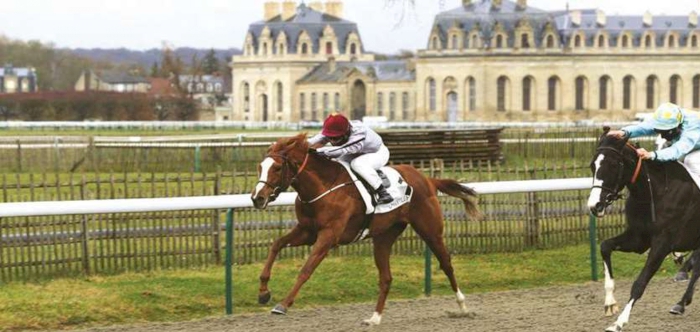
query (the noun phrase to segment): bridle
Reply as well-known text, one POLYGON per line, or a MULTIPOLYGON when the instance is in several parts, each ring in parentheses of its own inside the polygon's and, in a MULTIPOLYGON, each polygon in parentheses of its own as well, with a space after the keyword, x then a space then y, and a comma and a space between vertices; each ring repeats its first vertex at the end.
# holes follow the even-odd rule
MULTIPOLYGON (((618 171, 617 180, 615 184, 615 188, 610 188, 606 186, 599 185, 595 185, 591 188, 598 188, 607 193, 604 198, 604 203, 606 207, 610 205, 615 201, 620 199, 623 197, 619 192, 627 185, 623 183, 623 176, 625 169, 625 161, 633 161, 622 154, 622 152, 617 149, 610 147, 598 147, 595 152, 601 153, 604 151, 612 151, 615 155, 619 157, 618 166, 619 164, 618 171)), ((630 180, 629 184, 635 184, 640 174, 642 163, 642 157, 639 155, 634 168, 634 172, 630 180)), ((636 147, 629 143, 626 143, 625 147, 628 147, 636 151, 636 147)))
MULTIPOLYGON (((309 152, 307 152, 305 156, 304 160, 301 165, 297 170, 296 174, 295 174, 289 178, 289 181, 282 181, 276 186, 266 181, 259 180, 257 183, 261 183, 265 186, 272 188, 273 192, 269 197, 270 201, 276 200, 280 194, 284 191, 291 185, 296 182, 298 177, 305 169, 309 159, 309 152)), ((291 171, 293 166, 292 162, 288 159, 286 155, 274 153, 266 154, 266 158, 268 157, 274 160, 278 158, 282 159, 282 168, 281 172, 283 180, 287 178, 287 174, 291 171)))

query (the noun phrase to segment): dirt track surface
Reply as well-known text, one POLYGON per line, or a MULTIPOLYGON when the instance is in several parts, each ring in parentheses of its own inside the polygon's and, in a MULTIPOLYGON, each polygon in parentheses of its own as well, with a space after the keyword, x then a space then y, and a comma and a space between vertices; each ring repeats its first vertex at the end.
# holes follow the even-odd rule
MULTIPOLYGON (((166 331, 218 332, 227 331, 266 331, 294 332, 369 331, 373 332, 388 331, 414 332, 423 331, 505 331, 530 332, 551 331, 574 332, 602 331, 613 322, 617 317, 603 317, 603 303, 604 295, 602 282, 581 285, 540 288, 526 290, 467 295, 467 303, 477 316, 473 318, 450 318, 450 313, 458 312, 454 297, 437 297, 412 300, 389 301, 381 326, 361 327, 361 321, 370 317, 373 311, 373 304, 346 305, 304 310, 291 309, 286 317, 267 314, 237 315, 231 318, 213 318, 190 322, 111 327, 92 330, 106 332, 120 331, 139 332, 166 331)), ((683 332, 700 331, 700 307, 696 304, 688 306, 684 316, 673 316, 667 312, 682 296, 687 283, 677 283, 664 279, 654 279, 650 284, 645 295, 633 310, 630 322, 623 331, 636 332, 647 331, 651 332, 666 331, 683 332)), ((616 298, 622 307, 628 299, 631 281, 617 282, 616 298)))

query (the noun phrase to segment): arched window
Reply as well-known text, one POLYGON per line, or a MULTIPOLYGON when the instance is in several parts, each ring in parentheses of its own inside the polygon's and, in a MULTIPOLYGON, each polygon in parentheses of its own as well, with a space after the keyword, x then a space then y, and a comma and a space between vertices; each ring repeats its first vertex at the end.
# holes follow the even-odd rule
POLYGON ((301 53, 304 54, 308 54, 308 45, 305 43, 303 43, 301 49, 301 53))
POLYGON ((283 110, 283 86, 281 82, 277 82, 276 86, 277 100, 277 110, 278 112, 282 112, 283 110))
POLYGON ((692 96, 693 101, 692 102, 693 108, 700 108, 700 75, 697 75, 693 77, 693 93, 692 91, 693 98, 692 96))
POLYGON ((678 104, 679 102, 679 88, 681 84, 679 75, 674 75, 670 78, 669 95, 669 100, 671 103, 678 104))
POLYGON ((382 92, 378 92, 377 95, 377 114, 378 116, 382 116, 383 114, 383 94, 382 92))
POLYGON ((645 48, 651 48, 652 46, 652 37, 649 35, 648 34, 645 38, 645 43, 644 41, 645 48))
POLYGON ((634 80, 632 76, 626 76, 623 80, 623 109, 627 110, 631 109, 632 105, 631 105, 634 80))
POLYGON ((428 87, 429 103, 428 107, 430 111, 436 111, 436 83, 434 79, 430 78, 429 77, 427 84, 428 87))
POLYGON ((452 35, 452 39, 451 44, 452 42, 452 48, 453 50, 457 50, 459 45, 458 44, 458 40, 457 35, 452 35))
POLYGON ((509 92, 508 85, 508 78, 504 76, 500 76, 497 81, 497 111, 504 112, 507 110, 507 100, 509 92))
POLYGON ((326 54, 328 55, 333 54, 333 46, 332 42, 326 42, 326 54))
POLYGON ((646 80, 646 94, 647 92, 646 101, 646 105, 647 109, 653 109, 655 108, 657 103, 656 96, 656 81, 657 81, 656 77, 652 75, 653 76, 649 76, 646 80))
POLYGON ((244 112, 250 112, 250 87, 249 83, 245 82, 243 84, 243 106, 244 112))
POLYGON ((584 110, 586 105, 585 106, 586 90, 586 80, 584 76, 580 76, 575 79, 575 110, 584 110))
POLYGON ((301 120, 307 120, 306 115, 306 111, 305 107, 306 103, 305 97, 305 93, 300 93, 299 100, 299 104, 300 116, 301 120))
POLYGON ((496 48, 503 48, 503 37, 500 33, 496 38, 496 48))
POLYGON ((611 88, 610 83, 611 80, 609 76, 604 76, 599 79, 599 109, 604 110, 608 109, 610 92, 611 88))
POLYGON ((529 76, 523 79, 522 86, 522 96, 523 98, 522 103, 522 107, 523 111, 530 111, 531 109, 532 87, 532 78, 529 76))
POLYGON ((389 96, 389 120, 395 120, 396 116, 396 94, 395 92, 391 92, 389 96))
POLYGON ((553 76, 548 79, 548 110, 557 110, 557 102, 559 80, 557 77, 553 76))
POLYGON ((471 111, 475 111, 476 109, 476 83, 474 78, 473 77, 469 77, 467 81, 468 85, 469 106, 469 110, 471 111))
POLYGON ((554 48, 554 36, 550 35, 548 35, 546 39, 546 47, 549 48, 554 48))
POLYGON ((341 109, 340 104, 340 94, 336 92, 334 96, 334 111, 338 112, 341 109))
POLYGON ((523 33, 522 35, 521 33, 521 48, 528 48, 530 47, 529 42, 529 36, 527 33, 523 33))
POLYGON ((357 47, 355 43, 353 43, 352 45, 351 43, 350 50, 350 54, 353 55, 357 54, 357 47))
POLYGON ((580 35, 576 35, 574 39, 574 47, 581 47, 582 41, 582 40, 580 35))
POLYGON ((605 36, 601 35, 598 38, 598 47, 600 48, 604 48, 606 45, 605 40, 605 36))

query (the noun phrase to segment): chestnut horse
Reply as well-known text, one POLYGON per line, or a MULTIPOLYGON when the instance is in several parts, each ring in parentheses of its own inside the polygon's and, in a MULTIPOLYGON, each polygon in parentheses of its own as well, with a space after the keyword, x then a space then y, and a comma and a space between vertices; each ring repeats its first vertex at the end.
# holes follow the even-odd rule
POLYGON ((284 247, 313 245, 310 255, 302 268, 295 284, 287 296, 271 312, 275 314, 285 314, 294 301, 300 289, 331 249, 339 245, 352 243, 364 227, 369 227, 368 237, 372 237, 375 264, 379 272, 379 295, 374 314, 363 323, 370 325, 380 324, 386 300, 392 280, 389 258, 392 245, 409 224, 427 244, 439 261, 441 268, 449 280, 463 314, 469 314, 465 301, 465 297, 458 287, 454 274, 450 256, 443 240, 443 219, 437 195, 437 190, 463 200, 468 215, 476 219, 480 215, 475 203, 470 200, 476 196, 474 191, 452 180, 427 178, 411 166, 403 165, 394 167, 413 189, 414 193, 410 202, 390 212, 376 215, 366 215, 363 200, 343 165, 313 153, 308 144, 306 134, 300 134, 294 137, 280 139, 270 147, 259 168, 260 180, 250 196, 257 209, 264 209, 291 185, 299 195, 294 205, 298 223, 290 232, 273 242, 260 277, 259 304, 266 304, 272 296, 268 287, 272 266, 280 250, 284 247))

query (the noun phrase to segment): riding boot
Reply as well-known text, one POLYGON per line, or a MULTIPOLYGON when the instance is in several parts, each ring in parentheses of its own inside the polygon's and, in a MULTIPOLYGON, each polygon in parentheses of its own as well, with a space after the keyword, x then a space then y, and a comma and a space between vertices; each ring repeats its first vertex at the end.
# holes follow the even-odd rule
POLYGON ((380 185, 375 191, 377 195, 377 204, 386 204, 390 203, 394 200, 393 199, 390 194, 386 191, 385 187, 381 184, 380 185))

